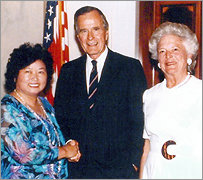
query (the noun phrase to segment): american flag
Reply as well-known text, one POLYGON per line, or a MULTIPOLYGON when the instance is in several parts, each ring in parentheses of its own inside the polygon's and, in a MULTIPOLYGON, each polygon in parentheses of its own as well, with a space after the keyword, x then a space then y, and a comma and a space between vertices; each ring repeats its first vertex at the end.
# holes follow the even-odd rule
POLYGON ((44 24, 43 46, 48 49, 48 50, 52 55, 54 63, 54 68, 53 83, 51 88, 47 94, 47 98, 49 102, 53 105, 56 85, 57 80, 60 72, 61 66, 65 63, 69 61, 69 57, 68 38, 68 27, 67 6, 67 2, 65 1, 47 1, 46 8, 46 12, 44 24))

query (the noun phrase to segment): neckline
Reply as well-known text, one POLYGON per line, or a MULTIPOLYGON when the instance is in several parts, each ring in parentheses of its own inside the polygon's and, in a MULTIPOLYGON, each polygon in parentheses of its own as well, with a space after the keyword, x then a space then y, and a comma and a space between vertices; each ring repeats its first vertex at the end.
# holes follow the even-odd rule
POLYGON ((166 84, 168 84, 167 83, 166 79, 164 79, 165 83, 165 84, 164 84, 166 89, 169 90, 173 90, 181 87, 185 85, 186 83, 187 85, 187 82, 191 79, 192 75, 188 74, 184 80, 182 82, 171 88, 168 88, 166 84))

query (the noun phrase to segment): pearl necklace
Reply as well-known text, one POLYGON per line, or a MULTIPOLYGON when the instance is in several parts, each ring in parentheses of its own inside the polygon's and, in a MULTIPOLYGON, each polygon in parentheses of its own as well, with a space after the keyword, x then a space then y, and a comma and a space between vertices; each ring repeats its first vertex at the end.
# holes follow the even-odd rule
POLYGON ((192 76, 189 74, 188 74, 185 79, 186 80, 184 80, 179 84, 177 85, 177 89, 178 88, 184 85, 189 81, 192 76))
MULTIPOLYGON (((37 114, 25 101, 22 96, 18 93, 16 89, 14 91, 15 93, 22 102, 30 111, 31 112, 36 116, 38 120, 40 120, 43 125, 45 128, 46 129, 49 141, 49 145, 50 143, 51 147, 53 147, 55 143, 55 141, 51 142, 51 137, 50 132, 47 126, 43 120, 42 117, 37 114)), ((58 132, 57 132, 55 127, 51 120, 49 120, 48 116, 42 104, 42 103, 38 96, 37 99, 37 100, 46 118, 45 119, 51 124, 54 129, 54 131, 56 135, 58 143, 58 147, 59 146, 61 145, 58 132)), ((61 170, 61 161, 59 161, 58 171, 57 175, 61 170)), ((54 167, 52 163, 51 165, 51 169, 54 175, 55 174, 57 174, 54 171, 54 167)))

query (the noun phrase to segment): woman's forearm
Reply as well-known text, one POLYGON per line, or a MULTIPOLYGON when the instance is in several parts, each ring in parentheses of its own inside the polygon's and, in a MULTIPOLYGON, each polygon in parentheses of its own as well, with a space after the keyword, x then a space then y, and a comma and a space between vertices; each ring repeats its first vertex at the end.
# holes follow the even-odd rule
POLYGON ((146 139, 144 144, 142 158, 141 156, 140 168, 139 179, 142 179, 143 177, 143 173, 144 165, 146 161, 150 148, 150 141, 147 139, 146 139))

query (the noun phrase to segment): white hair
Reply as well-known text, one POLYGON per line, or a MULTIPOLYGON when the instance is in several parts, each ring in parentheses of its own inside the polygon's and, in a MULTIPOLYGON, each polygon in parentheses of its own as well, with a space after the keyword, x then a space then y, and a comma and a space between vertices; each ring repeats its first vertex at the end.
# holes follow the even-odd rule
POLYGON ((163 23, 153 32, 153 33, 149 41, 149 50, 151 54, 152 59, 158 59, 157 52, 157 46, 161 38, 165 35, 171 34, 169 35, 175 35, 179 37, 183 40, 183 45, 185 46, 187 53, 192 55, 192 59, 195 60, 197 56, 199 45, 196 35, 196 34, 191 31, 186 25, 178 23, 167 22, 163 23))

